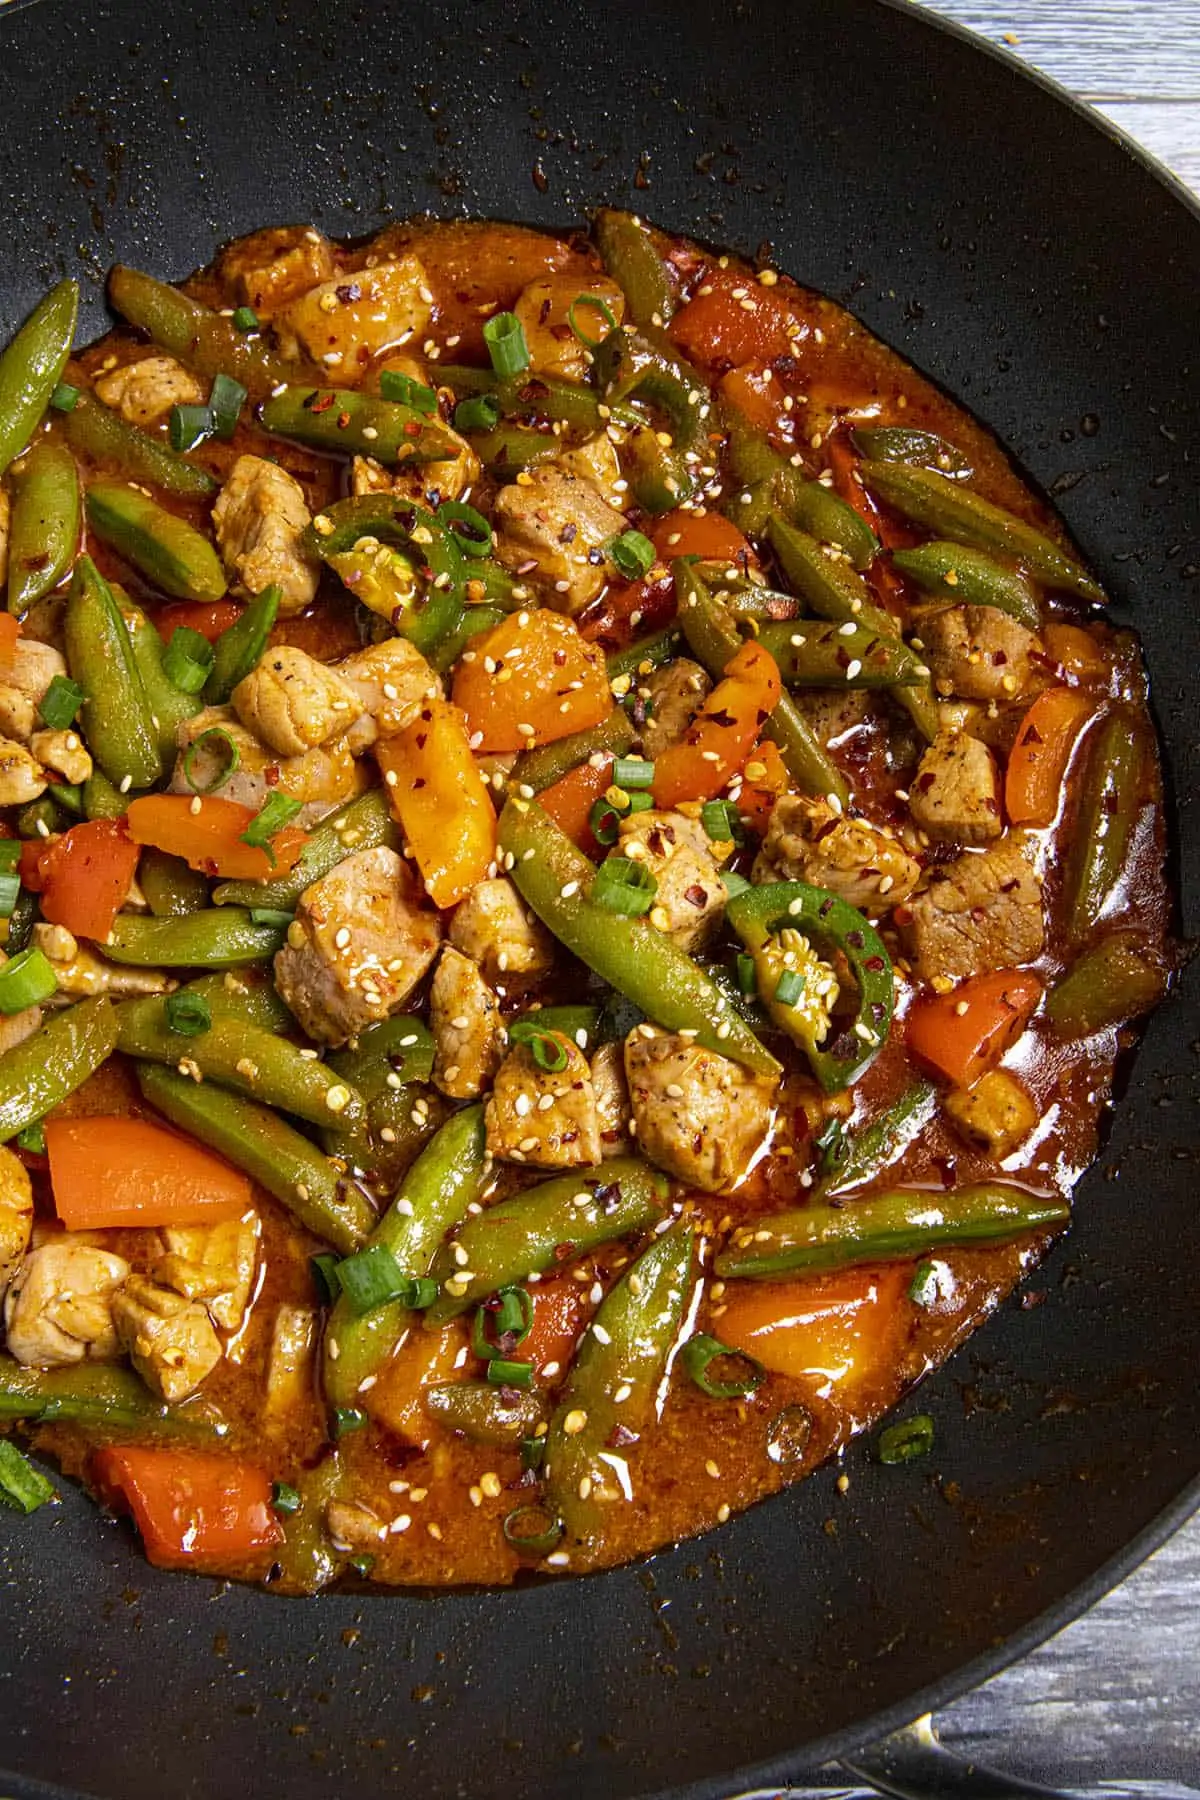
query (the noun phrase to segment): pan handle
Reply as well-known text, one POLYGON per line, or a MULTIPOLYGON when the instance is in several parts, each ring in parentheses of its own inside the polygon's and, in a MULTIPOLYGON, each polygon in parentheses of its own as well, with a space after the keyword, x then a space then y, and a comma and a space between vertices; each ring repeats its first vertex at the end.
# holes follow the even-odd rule
POLYGON ((1067 1800, 1062 1791, 1011 1777, 963 1760, 940 1742, 929 1714, 909 1726, 843 1759, 841 1767, 879 1792, 896 1800, 1023 1800, 1033 1796, 1040 1800, 1067 1800))

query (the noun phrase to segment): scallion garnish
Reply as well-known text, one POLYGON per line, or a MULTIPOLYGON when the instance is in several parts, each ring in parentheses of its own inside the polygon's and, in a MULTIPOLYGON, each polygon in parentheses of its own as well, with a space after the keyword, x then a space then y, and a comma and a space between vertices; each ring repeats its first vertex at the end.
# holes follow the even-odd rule
POLYGON ((404 372, 384 369, 380 374, 380 392, 383 399, 406 405, 426 416, 434 415, 437 410, 437 394, 435 389, 424 384, 404 372))
POLYGON ((654 778, 654 761, 637 758, 620 758, 615 761, 613 769, 613 783, 623 789, 647 789, 652 786, 654 778))
POLYGON ((271 846, 271 839, 290 822, 301 809, 301 802, 278 792, 273 792, 241 835, 240 841, 251 847, 265 849, 274 864, 274 853, 271 846))
POLYGON ((785 969, 780 975, 775 987, 773 998, 776 1003, 786 1006, 794 1006, 800 999, 804 990, 804 980, 798 971, 785 969))
POLYGON ((14 1443, 6 1438, 0 1440, 0 1500, 13 1509, 29 1515, 54 1498, 55 1490, 49 1479, 39 1470, 34 1467, 14 1443))
POLYGON ((15 838, 2 838, 0 842, 0 871, 7 873, 12 873, 16 871, 20 860, 22 846, 20 840, 15 838))
POLYGON ((656 553, 653 544, 643 533, 635 530, 628 530, 611 539, 605 547, 609 559, 625 580, 634 581, 642 579, 655 563, 656 553))
POLYGON ((320 1302, 326 1305, 331 1305, 335 1303, 340 1292, 340 1285, 338 1275, 339 1259, 331 1253, 321 1253, 310 1257, 310 1271, 320 1302))
POLYGON ((240 748, 230 732, 222 727, 214 726, 201 733, 188 747, 183 760, 184 779, 194 794, 208 795, 215 793, 227 783, 240 765, 240 748), (221 746, 225 759, 208 782, 202 785, 196 780, 193 771, 193 759, 203 746, 213 753, 221 746))
POLYGON ((753 957, 749 954, 739 953, 736 960, 736 974, 739 991, 748 998, 757 997, 757 972, 753 957))
POLYGON ((502 377, 513 376, 521 373, 529 366, 530 357, 522 325, 518 317, 513 312, 502 312, 495 315, 483 325, 483 335, 494 370, 502 377))
POLYGON ((213 379, 208 403, 213 422, 212 429, 216 437, 227 441, 233 437, 243 405, 248 397, 247 389, 231 377, 219 372, 213 379))
POLYGON ((52 409, 65 413, 73 411, 80 398, 80 389, 72 384, 61 382, 56 385, 50 396, 49 405, 52 409))
POLYGON ((502 1527, 505 1540, 521 1554, 539 1555, 551 1550, 561 1537, 564 1529, 562 1522, 544 1507, 536 1504, 528 1504, 515 1509, 505 1517, 502 1527))
POLYGON ((277 1480, 272 1486, 271 1507, 276 1514, 283 1517, 292 1516, 300 1510, 302 1504, 301 1495, 295 1487, 277 1480))
POLYGON ((335 1408, 333 1414, 334 1437, 339 1438, 364 1428, 368 1422, 368 1415, 359 1408, 335 1408))
POLYGON ((745 836, 736 807, 729 800, 712 800, 704 804, 701 813, 701 824, 707 836, 714 841, 740 843, 745 836))
POLYGON ((487 1361, 508 1356, 524 1342, 532 1326, 534 1313, 533 1301, 527 1290, 518 1286, 510 1286, 500 1290, 477 1309, 472 1328, 472 1349, 477 1356, 487 1361))
POLYGON ((546 1441, 544 1437, 530 1437, 522 1439, 520 1443, 520 1451, 521 1467, 524 1472, 537 1471, 541 1466, 545 1458, 546 1441))
POLYGON ((657 890, 657 879, 644 865, 623 857, 610 857, 600 865, 590 891, 592 901, 606 910, 632 917, 640 917, 651 910, 657 890))
POLYGON ((14 956, 0 968, 0 1014, 11 1016, 50 998, 57 991, 57 980, 50 962, 42 951, 35 947, 29 947, 14 956))
POLYGON ((12 915, 21 891, 21 883, 19 875, 14 872, 0 873, 0 918, 8 919, 12 915))
POLYGON ((251 923, 278 929, 286 929, 294 920, 296 914, 280 909, 251 907, 250 912, 251 923))
POLYGON ((692 1337, 682 1348, 681 1359, 691 1379, 709 1398, 744 1398, 754 1393, 764 1378, 765 1370, 757 1360, 709 1335, 701 1333, 692 1337), (719 1372, 710 1373, 711 1365, 726 1360, 728 1364, 722 1380, 719 1372))
POLYGON ((534 1018, 527 1017, 516 1020, 508 1029, 509 1043, 527 1046, 538 1068, 549 1073, 560 1073, 568 1067, 569 1053, 559 1036, 540 1027, 534 1018))
POLYGON ((212 406, 196 404, 176 404, 171 409, 168 419, 168 437, 173 450, 183 453, 194 449, 215 433, 216 424, 212 406))
POLYGON ((740 894, 747 891, 752 885, 750 881, 736 872, 721 870, 721 881, 726 890, 727 896, 731 899, 740 894))
POLYGON ((454 542, 464 555, 472 559, 485 558, 491 553, 494 537, 492 527, 484 516, 473 507, 459 501, 446 501, 439 507, 436 516, 439 523, 447 527, 454 542))
POLYGON ((343 1260, 337 1266, 337 1284, 355 1315, 360 1316, 380 1306, 405 1299, 413 1285, 411 1279, 404 1274, 392 1252, 382 1245, 373 1245, 343 1260))
POLYGON ((918 1415, 889 1426, 880 1435, 877 1447, 877 1459, 884 1464, 899 1464, 923 1457, 932 1450, 935 1434, 934 1420, 928 1415, 918 1415))
POLYGON ((55 674, 40 704, 39 710, 42 721, 47 728, 53 730, 65 730, 73 723, 85 697, 82 689, 71 678, 55 674))
POLYGON ((499 402, 492 395, 482 394, 462 400, 456 407, 453 417, 454 428, 463 434, 491 431, 498 425, 501 415, 499 402))
POLYGON ((201 995, 184 989, 168 995, 165 1004, 165 1014, 169 1030, 186 1037, 195 1037, 203 1035, 211 1029, 212 1019, 209 1002, 201 995))
POLYGON ((585 292, 578 295, 568 308, 567 319, 571 330, 579 342, 589 349, 594 349, 604 342, 607 336, 618 328, 618 322, 608 302, 600 295, 585 292), (589 337, 581 327, 576 315, 581 308, 596 313, 607 328, 600 337, 589 337))
POLYGON ((603 845, 610 846, 616 843, 619 833, 619 826, 626 813, 620 810, 607 798, 602 798, 593 803, 589 813, 589 826, 595 839, 603 845))
POLYGON ((232 315, 232 322, 236 329, 247 333, 260 331, 260 322, 256 311, 247 304, 236 308, 232 315))
POLYGON ((163 657, 163 667, 169 681, 186 694, 197 694, 202 690, 212 669, 214 658, 213 647, 201 633, 188 626, 177 626, 173 632, 163 657))
POLYGON ((19 1148, 29 1154, 44 1155, 46 1151, 46 1144, 44 1122, 39 1120, 22 1129, 16 1136, 15 1143, 19 1148))
POLYGON ((494 1385, 525 1389, 531 1386, 533 1374, 533 1363, 524 1361, 516 1361, 495 1357, 487 1365, 487 1380, 494 1385))

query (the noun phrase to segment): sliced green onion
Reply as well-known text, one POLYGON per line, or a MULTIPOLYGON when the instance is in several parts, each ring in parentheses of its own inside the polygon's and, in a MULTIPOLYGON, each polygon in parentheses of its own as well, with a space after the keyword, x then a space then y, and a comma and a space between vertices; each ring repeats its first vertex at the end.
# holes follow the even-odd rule
POLYGON ((623 857, 610 856, 600 865, 590 891, 592 901, 606 910, 632 917, 640 917, 651 910, 657 890, 657 880, 644 865, 623 857))
POLYGON ((15 872, 19 864, 22 846, 20 840, 15 838, 2 838, 0 842, 0 871, 7 873, 15 872))
POLYGON ((794 970, 784 970, 780 975, 775 988, 773 998, 780 1005, 793 1006, 799 1001, 804 991, 804 981, 799 972, 794 970))
POLYGON ((176 404, 171 408, 168 420, 168 437, 173 450, 182 453, 187 452, 197 447, 215 433, 216 423, 211 406, 196 404, 176 404))
POLYGON ((488 520, 473 507, 459 501, 446 501, 438 508, 436 516, 439 523, 446 526, 454 543, 463 554, 471 559, 486 558, 491 552, 494 540, 494 533, 488 520))
POLYGON ((508 1286, 477 1308, 472 1328, 472 1349, 481 1360, 490 1361, 519 1347, 528 1335, 533 1323, 534 1309, 532 1298, 524 1287, 508 1286))
POLYGON ((212 646, 201 633, 188 626, 177 626, 164 653, 163 667, 169 681, 186 694, 197 694, 202 690, 213 666, 214 654, 212 646))
POLYGON ((338 1275, 339 1259, 331 1253, 321 1253, 310 1257, 310 1271, 320 1302, 326 1306, 335 1303, 340 1292, 340 1285, 338 1275))
POLYGON ((653 795, 646 790, 636 790, 628 795, 628 814, 634 814, 643 810, 651 810, 654 805, 653 795))
POLYGON ((39 708, 41 719, 46 727, 53 730, 66 730, 75 719, 85 697, 82 689, 70 678, 60 675, 55 675, 46 691, 39 708))
POLYGON ((57 991, 57 982, 52 966, 42 951, 34 946, 20 952, 0 968, 0 1014, 13 1015, 50 998, 57 991))
POLYGON ((613 771, 613 780, 616 785, 624 789, 649 789, 653 783, 655 766, 653 761, 636 758, 628 759, 620 758, 615 761, 613 771))
POLYGON ((701 813, 701 824, 707 836, 714 841, 740 843, 745 838, 737 808, 729 800, 712 800, 704 804, 701 813))
POLYGON ((209 1003, 202 995, 184 990, 168 995, 165 1005, 166 1020, 170 1030, 186 1037, 198 1037, 211 1029, 212 1019, 209 1003))
POLYGON ((51 393, 48 405, 55 410, 65 413, 73 411, 80 399, 80 389, 72 384, 60 382, 51 393))
POLYGON ((248 391, 243 385, 224 373, 218 373, 213 379, 208 403, 213 422, 212 430, 218 438, 227 441, 233 437, 242 408, 248 397, 248 391))
POLYGON ((752 885, 750 881, 735 872, 722 870, 720 877, 730 899, 748 890, 752 885))
POLYGON ((709 1398, 744 1398, 754 1393, 764 1378, 765 1370, 757 1360, 707 1334, 697 1334, 685 1343, 681 1352, 681 1358, 691 1379, 709 1398), (709 1373, 711 1364, 727 1358, 733 1368, 722 1381, 709 1373))
POLYGON ((44 1155, 46 1151, 44 1121, 38 1120, 21 1130, 14 1140, 19 1148, 31 1154, 44 1155))
POLYGON ((947 1263, 937 1260, 927 1260, 919 1263, 914 1272, 908 1291, 908 1296, 912 1303, 923 1309, 928 1309, 954 1292, 954 1281, 952 1273, 947 1263))
POLYGON ((369 1553, 361 1553, 349 1559, 348 1566, 364 1579, 368 1579, 373 1571, 376 1559, 374 1555, 369 1553))
POLYGON ((528 1388, 532 1385, 533 1363, 524 1361, 515 1361, 494 1357, 487 1365, 487 1380, 494 1385, 518 1388, 528 1388))
POLYGON ((577 340, 587 348, 594 349, 604 342, 607 336, 618 328, 618 322, 610 306, 602 296, 586 292, 578 295, 568 308, 567 319, 571 329, 577 340), (577 320, 576 313, 582 308, 595 312, 607 328, 602 336, 594 338, 587 336, 577 320))
POLYGON ((619 833, 619 825, 626 814, 620 811, 607 799, 602 798, 593 803, 589 813, 589 826, 595 839, 603 845, 610 846, 616 843, 619 833))
POLYGON ((438 401, 436 390, 401 371, 384 369, 380 374, 380 394, 386 400, 403 404, 427 416, 436 414, 438 401))
POLYGON ((0 1440, 0 1500, 10 1507, 27 1515, 32 1513, 55 1497, 54 1486, 43 1473, 34 1467, 14 1443, 6 1438, 0 1440))
POLYGON ((222 727, 214 726, 201 733, 189 746, 183 759, 183 772, 185 781, 193 793, 208 795, 215 793, 227 783, 240 765, 240 748, 230 732, 222 727), (193 773, 193 759, 202 746, 208 745, 211 750, 216 748, 213 739, 225 746, 226 760, 223 767, 219 767, 208 783, 202 786, 196 782, 193 773))
POLYGON ((368 1422, 368 1415, 359 1408, 335 1408, 333 1416, 334 1436, 339 1438, 364 1428, 368 1422))
POLYGON ((522 325, 518 317, 513 312, 502 312, 495 315, 483 325, 483 335, 494 370, 503 377, 520 374, 529 366, 530 357, 522 325))
POLYGON ((520 1458, 523 1472, 537 1471, 541 1466, 545 1458, 546 1440, 544 1436, 524 1438, 520 1443, 520 1458))
POLYGON ((265 849, 274 863, 274 853, 271 847, 271 840, 275 834, 286 826, 301 809, 301 802, 281 793, 275 792, 270 795, 260 810, 251 821, 239 840, 251 847, 265 849))
POLYGON ((484 432, 495 429, 501 417, 501 409, 498 401, 491 395, 483 394, 465 399, 456 406, 453 417, 454 428, 461 433, 484 432))
POLYGON ((886 1428, 880 1435, 877 1447, 877 1457, 881 1463, 893 1465, 918 1459, 930 1453, 934 1444, 935 1430, 933 1419, 927 1415, 917 1415, 886 1428))
POLYGON ((301 1496, 296 1488, 284 1482, 277 1481, 272 1484, 271 1508, 278 1515, 284 1517, 292 1516, 300 1510, 302 1503, 301 1496))
POLYGON ((814 1139, 814 1144, 820 1155, 820 1166, 822 1174, 830 1174, 843 1163, 848 1153, 844 1121, 835 1115, 828 1119, 814 1139))
POLYGON ((337 1267, 337 1279, 341 1291, 346 1297, 352 1311, 358 1316, 399 1299, 408 1286, 408 1281, 392 1252, 382 1245, 374 1245, 343 1260, 337 1267))
POLYGON ((232 322, 236 329, 245 333, 256 332, 260 329, 260 322, 256 311, 248 305, 242 305, 233 310, 232 322))
POLYGON ((515 1021, 507 1030, 510 1043, 526 1046, 530 1051, 537 1066, 546 1073, 559 1073, 567 1068, 570 1054, 557 1036, 540 1028, 533 1019, 526 1018, 515 1021))
POLYGON ((739 990, 745 997, 752 998, 757 997, 757 972, 753 957, 741 952, 736 958, 736 973, 739 990))
POLYGON ((273 908, 250 908, 251 922, 256 925, 266 926, 278 929, 285 929, 294 921, 295 913, 273 908))
POLYGON ((653 544, 644 534, 635 530, 628 530, 612 538, 605 547, 607 555, 620 574, 628 581, 637 581, 644 577, 656 562, 656 554, 653 544))
POLYGON ((424 1310, 431 1306, 437 1298, 440 1290, 437 1282, 428 1277, 408 1277, 405 1282, 404 1290, 398 1297, 399 1304, 408 1310, 424 1310))
POLYGON ((521 1554, 540 1555, 553 1549, 563 1534, 563 1523, 544 1507, 536 1504, 527 1504, 513 1510, 504 1519, 502 1527, 504 1539, 521 1554))
POLYGON ((8 919, 12 915, 21 891, 21 883, 19 875, 14 872, 0 874, 0 918, 8 919))

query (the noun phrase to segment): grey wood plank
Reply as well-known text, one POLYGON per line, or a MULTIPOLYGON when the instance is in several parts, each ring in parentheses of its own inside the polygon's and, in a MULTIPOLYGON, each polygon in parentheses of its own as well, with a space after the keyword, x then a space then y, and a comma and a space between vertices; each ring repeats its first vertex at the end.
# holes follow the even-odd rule
POLYGON ((1100 104, 1097 109, 1136 140, 1193 190, 1200 192, 1200 101, 1171 103, 1134 101, 1119 101, 1100 104))
POLYGON ((1090 99, 1200 99, 1200 0, 925 0, 931 7, 997 43, 1016 38, 1014 49, 1022 57, 1068 87, 1090 99))

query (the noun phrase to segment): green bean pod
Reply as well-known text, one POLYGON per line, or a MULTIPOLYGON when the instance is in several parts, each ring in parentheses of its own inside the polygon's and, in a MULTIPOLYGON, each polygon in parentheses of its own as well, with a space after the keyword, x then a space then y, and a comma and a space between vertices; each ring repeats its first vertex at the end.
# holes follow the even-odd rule
POLYGON ((1013 558, 1054 591, 1070 592, 1095 603, 1104 603, 1107 595, 1093 577, 1072 557, 1049 537, 935 470, 877 461, 862 462, 859 472, 868 491, 891 506, 905 518, 941 536, 981 550, 1013 558))
POLYGON ((683 1222, 656 1239, 608 1292, 580 1345, 549 1427, 545 1460, 547 1512, 562 1525, 561 1549, 569 1556, 582 1547, 592 1556, 605 1545, 611 1518, 624 1500, 613 1440, 618 1426, 637 1432, 649 1422, 680 1330, 690 1285, 693 1247, 691 1227, 683 1222))
MULTIPOLYGON (((367 1247, 382 1247, 391 1253, 406 1276, 425 1276, 447 1231, 461 1220, 482 1191, 487 1165, 482 1105, 454 1113, 408 1171, 393 1202, 375 1227, 367 1247)), ((334 1306, 325 1331, 323 1373, 326 1396, 332 1406, 357 1406, 361 1385, 386 1361, 406 1331, 415 1324, 414 1315, 394 1301, 356 1315, 344 1293, 334 1306)))
POLYGON ((161 778, 163 766, 149 701, 118 603, 89 556, 78 558, 70 587, 64 621, 65 650, 70 674, 85 694, 80 721, 89 749, 104 775, 120 792, 149 787, 161 778))
POLYGON ((546 1407, 544 1396, 536 1390, 521 1391, 500 1387, 483 1379, 432 1384, 423 1390, 422 1403, 429 1416, 450 1430, 461 1433, 473 1442, 496 1448, 516 1448, 523 1439, 533 1436, 537 1426, 544 1422, 546 1407))
POLYGON ((204 689, 204 700, 211 707, 228 703, 235 687, 253 671, 266 647, 277 618, 281 592, 278 584, 271 584, 249 600, 239 618, 220 635, 215 642, 213 666, 204 689))
POLYGON ((539 792, 555 783, 571 770, 594 755, 621 757, 627 755, 633 744, 634 733, 628 717, 618 706, 601 723, 558 740, 521 753, 509 775, 509 785, 515 792, 526 787, 539 792))
POLYGON ((144 847, 138 863, 138 880, 151 912, 157 918, 179 917, 206 909, 210 905, 208 881, 204 875, 194 870, 182 859, 151 847, 144 847))
POLYGON ((1130 1021, 1155 1007, 1167 989, 1167 971, 1138 945, 1118 935, 1106 938, 1079 957, 1064 977, 1057 982, 1046 998, 1045 1015, 1058 1034, 1065 1037, 1082 1037, 1130 1021))
POLYGON ((15 482, 8 550, 8 611, 21 618, 35 602, 54 589, 70 569, 80 543, 81 499, 78 471, 69 449, 51 438, 42 438, 30 448, 15 482))
POLYGON ((264 882, 230 881, 219 884, 212 895, 216 906, 240 906, 293 912, 304 890, 324 876, 351 854, 381 846, 398 849, 398 833, 387 802, 386 789, 372 788, 329 815, 312 830, 299 859, 290 872, 264 882))
POLYGON ((78 311, 79 289, 76 280, 64 279, 43 298, 0 355, 0 474, 4 473, 29 442, 62 375, 72 344, 78 311))
POLYGON ((92 395, 81 392, 72 409, 62 416, 62 428, 72 448, 97 463, 113 466, 128 479, 145 483, 182 498, 203 499, 215 494, 219 484, 208 472, 183 460, 157 439, 130 424, 92 395))
POLYGON ((0 1054, 0 1143, 6 1142, 38 1120, 78 1089, 104 1062, 116 1047, 118 1030, 116 1010, 105 997, 87 999, 51 1015, 29 1038, 0 1054))
POLYGON ((777 1075, 779 1065, 691 957, 645 920, 611 912, 593 903, 589 894, 597 870, 535 802, 510 798, 499 816, 498 850, 513 859, 511 875, 523 898, 551 932, 576 956, 665 1029, 695 1031, 698 1044, 741 1063, 762 1075, 777 1075))
POLYGON ((440 1245, 429 1272, 441 1285, 441 1293, 425 1316, 430 1325, 439 1325, 471 1308, 496 1290, 557 1266, 564 1243, 578 1255, 656 1224, 661 1219, 668 1189, 666 1178, 634 1158, 614 1158, 593 1169, 581 1169, 544 1181, 467 1219, 451 1243, 440 1245))
POLYGON ((201 977, 185 986, 180 992, 196 995, 205 1000, 214 1014, 248 1021, 263 1030, 278 1034, 295 1031, 295 1021, 270 979, 256 979, 252 976, 238 976, 227 972, 201 977))
POLYGON ((796 466, 770 446, 765 438, 735 413, 729 416, 729 451, 732 470, 741 487, 727 508, 730 517, 747 535, 762 536, 773 510, 824 544, 835 546, 848 555, 855 570, 864 570, 880 551, 879 541, 869 524, 846 502, 820 482, 808 480, 796 466))
POLYGON ((186 1063, 190 1073, 320 1126, 335 1120, 351 1128, 365 1116, 365 1104, 360 1094, 319 1060, 307 1057, 287 1039, 240 1016, 220 1010, 214 1013, 208 1030, 188 1036, 171 1029, 169 1001, 156 997, 128 1000, 117 1007, 119 1026, 118 1048, 131 1057, 162 1063, 174 1068, 186 1063))
MULTIPOLYGON (((574 431, 593 433, 602 429, 608 421, 595 390, 577 382, 525 372, 515 377, 501 377, 493 371, 454 365, 438 365, 438 386, 447 386, 459 394, 492 396, 504 418, 532 417, 562 424, 574 431)), ((477 449, 480 433, 471 433, 471 440, 477 449)))
POLYGON ((243 333, 230 319, 197 302, 174 287, 126 266, 118 265, 109 273, 108 296, 115 311, 199 374, 211 377, 224 373, 238 381, 253 398, 262 398, 278 385, 305 378, 307 367, 272 352, 264 339, 243 333))
POLYGON ((871 627, 851 621, 843 624, 803 620, 762 626, 757 641, 773 655, 785 683, 790 686, 878 689, 912 685, 922 681, 916 656, 894 635, 883 637, 871 627))
POLYGON ((1067 1201, 1058 1196, 1038 1196, 1006 1183, 983 1183, 945 1192, 915 1189, 888 1190, 839 1206, 818 1204, 772 1215, 734 1233, 727 1248, 716 1256, 714 1267, 719 1278, 772 1279, 792 1273, 811 1273, 865 1263, 909 1259, 941 1247, 1005 1242, 1028 1231, 1049 1229, 1067 1222, 1071 1212, 1067 1201))
POLYGON ((615 653, 607 659, 606 670, 610 683, 626 676, 631 677, 646 674, 674 659, 681 647, 681 634, 677 627, 670 626, 657 633, 637 641, 624 650, 615 653))
POLYGON ((369 456, 386 466, 448 460, 455 455, 455 443, 440 422, 403 403, 384 400, 358 390, 286 385, 282 391, 273 390, 261 406, 259 420, 264 431, 333 454, 369 456))
POLYGON ((1143 746, 1138 724, 1123 710, 1113 710, 1093 734, 1081 783, 1079 809, 1072 835, 1064 884, 1067 901, 1067 923, 1069 939, 1078 945, 1098 924, 1123 875, 1142 800, 1143 746))
POLYGON ((902 464, 933 469, 947 475, 968 478, 974 473, 970 461, 962 451, 935 433, 909 426, 862 426, 854 429, 851 434, 854 446, 864 458, 881 462, 902 464))
POLYGON ((175 1406, 160 1403, 136 1374, 127 1367, 94 1361, 47 1369, 25 1368, 8 1356, 0 1355, 0 1419, 21 1419, 42 1424, 65 1422, 80 1425, 99 1437, 130 1432, 157 1441, 217 1440, 228 1432, 227 1426, 208 1400, 197 1399, 175 1406))
POLYGON ((623 327, 609 333, 593 353, 596 373, 610 409, 635 401, 666 420, 670 442, 664 445, 652 424, 634 425, 622 446, 622 466, 638 504, 652 514, 662 514, 687 501, 696 492, 700 478, 697 470, 711 460, 709 388, 703 377, 682 359, 670 341, 651 327, 637 331, 623 327))
POLYGON ((91 529, 164 593, 183 600, 210 601, 222 598, 227 588, 222 565, 211 543, 194 528, 127 483, 92 482, 86 493, 87 520, 91 529))
POLYGON ((146 694, 159 751, 164 769, 171 769, 177 753, 179 727, 198 713, 203 708, 199 697, 181 690, 169 679, 164 666, 165 645, 157 629, 121 587, 113 583, 112 590, 129 636, 133 657, 146 694))
POLYGON ((491 431, 472 434, 470 441, 481 461, 493 476, 505 481, 511 480, 520 472, 554 460, 562 451, 562 440, 555 435, 513 425, 504 425, 491 431))
POLYGON ((431 1078, 434 1056, 434 1040, 428 1027, 417 1014, 396 1014, 363 1030, 350 1047, 331 1052, 328 1059, 330 1068, 365 1094, 373 1095, 394 1075, 398 1084, 425 1083, 431 1078))
POLYGON ((312 1143, 268 1108, 209 1083, 200 1084, 158 1064, 139 1063, 136 1074, 143 1097, 167 1119, 241 1168, 285 1206, 303 1227, 328 1242, 343 1255, 350 1255, 364 1243, 374 1224, 373 1208, 357 1187, 343 1179, 312 1143))
POLYGON ((892 555, 892 564, 924 590, 951 604, 987 605, 1007 613, 1033 632, 1041 625, 1041 608, 1035 587, 1017 568, 1002 563, 985 553, 943 540, 932 540, 914 549, 895 551, 892 555))
POLYGON ((811 1198, 817 1199, 864 1185, 897 1160, 925 1129, 937 1111, 937 1090, 931 1082, 919 1078, 881 1113, 844 1143, 811 1193, 811 1198))
POLYGON ((279 1589, 284 1593, 310 1595, 328 1586, 340 1576, 347 1564, 347 1554, 334 1548, 324 1522, 328 1503, 341 1497, 346 1477, 338 1452, 332 1450, 315 1468, 302 1470, 295 1480, 301 1501, 299 1509, 283 1521, 285 1537, 276 1559, 280 1567, 279 1589))
POLYGON ((599 210, 594 222, 596 243, 607 271, 624 293, 629 318, 636 326, 662 328, 668 324, 675 310, 676 298, 664 262, 655 248, 650 234, 637 216, 614 208, 599 210))
POLYGON ((173 917, 153 917, 119 914, 103 950, 112 962, 140 967, 225 969, 266 960, 282 947, 285 932, 279 926, 254 924, 248 911, 234 908, 211 909, 173 917))
MULTIPOLYGON (((685 559, 672 564, 678 601, 678 618, 690 650, 717 681, 743 641, 730 617, 708 591, 685 559)), ((766 727, 766 735, 777 744, 790 777, 806 792, 822 796, 834 795, 845 806, 851 797, 847 783, 790 697, 783 693, 766 727)))
POLYGON ((129 802, 135 795, 131 790, 123 794, 97 766, 83 788, 84 814, 89 819, 122 817, 127 810, 129 802))

